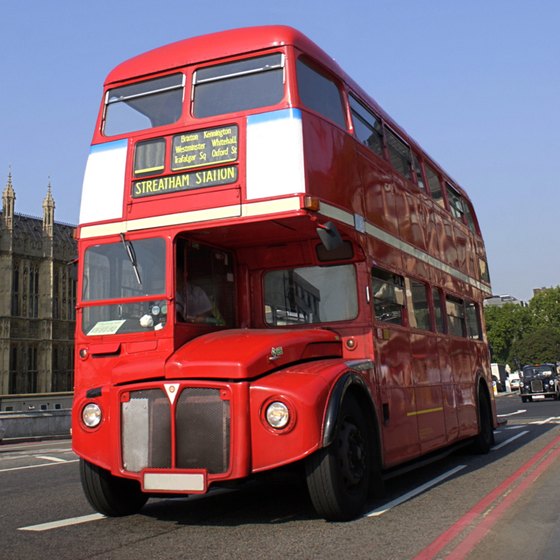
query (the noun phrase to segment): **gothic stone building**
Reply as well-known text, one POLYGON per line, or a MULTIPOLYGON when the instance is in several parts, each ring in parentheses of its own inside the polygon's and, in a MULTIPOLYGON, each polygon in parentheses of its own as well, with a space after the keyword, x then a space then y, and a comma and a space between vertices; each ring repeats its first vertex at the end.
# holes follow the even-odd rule
POLYGON ((43 219, 14 213, 15 195, 10 172, 7 183, 2 195, 2 210, 0 214, 0 395, 70 391, 73 386, 73 339, 74 335, 76 290, 72 262, 76 255, 76 243, 73 237, 74 227, 54 222, 54 204, 50 183, 43 204, 43 219))

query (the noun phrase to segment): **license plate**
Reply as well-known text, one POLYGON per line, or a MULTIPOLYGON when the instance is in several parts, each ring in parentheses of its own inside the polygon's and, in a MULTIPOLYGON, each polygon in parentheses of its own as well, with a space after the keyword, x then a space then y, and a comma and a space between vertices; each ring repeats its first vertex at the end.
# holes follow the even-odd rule
POLYGON ((175 473, 145 472, 143 479, 143 491, 177 492, 204 493, 206 490, 206 477, 204 473, 175 473))
POLYGON ((544 400, 545 398, 545 396, 543 395, 532 395, 532 399, 535 400, 542 400, 540 399, 544 400))

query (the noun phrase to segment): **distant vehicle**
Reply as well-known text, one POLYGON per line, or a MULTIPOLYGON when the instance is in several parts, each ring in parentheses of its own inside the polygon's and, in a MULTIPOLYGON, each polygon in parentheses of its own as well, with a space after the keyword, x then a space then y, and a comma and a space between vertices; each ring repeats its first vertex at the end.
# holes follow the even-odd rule
POLYGON ((520 376, 519 372, 513 372, 509 375, 509 379, 510 389, 511 391, 515 391, 519 390, 520 386, 520 376))
POLYGON ((557 401, 560 396, 560 381, 557 370, 556 364, 542 364, 540 365, 531 365, 523 367, 522 378, 520 382, 520 395, 523 402, 530 402, 536 400, 543 400, 550 397, 557 401))

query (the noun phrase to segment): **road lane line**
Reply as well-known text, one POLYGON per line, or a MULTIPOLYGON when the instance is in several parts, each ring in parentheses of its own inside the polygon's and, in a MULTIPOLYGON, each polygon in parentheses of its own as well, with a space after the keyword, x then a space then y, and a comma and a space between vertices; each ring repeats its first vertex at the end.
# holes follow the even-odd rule
POLYGON ((19 467, 15 467, 3 469, 0 469, 0 473, 23 470, 31 469, 49 466, 55 466, 63 464, 68 464, 75 463, 79 461, 78 459, 74 460, 68 460, 61 463, 57 462, 43 463, 35 465, 30 465, 19 467))
POLYGON ((468 465, 460 465, 418 487, 403 495, 375 509, 365 515, 364 517, 376 517, 382 515, 394 507, 409 500, 419 494, 422 493, 429 488, 438 484, 466 467, 468 465))
POLYGON ((69 462, 67 460, 55 457, 44 455, 35 455, 34 457, 38 459, 49 460, 47 461, 58 462, 62 463, 69 462))
POLYGON ((527 410, 525 409, 519 409, 515 412, 504 414, 498 415, 496 416, 500 418, 504 417, 507 417, 520 414, 527 412, 527 410))
POLYGON ((546 419, 539 421, 534 421, 529 424, 537 425, 541 425, 553 422, 556 423, 560 422, 560 417, 550 417, 546 419))
POLYGON ((502 483, 484 497, 469 511, 416 556, 413 560, 432 560, 445 557, 455 560, 463 560, 469 555, 477 544, 485 537, 508 510, 552 463, 556 460, 560 452, 560 435, 538 452, 502 483))
POLYGON ((491 451, 495 451, 501 448, 526 434, 530 433, 529 430, 524 430, 526 431, 521 432, 497 445, 493 446, 490 450, 491 451))
POLYGON ((94 521, 105 518, 105 516, 99 513, 92 514, 79 517, 70 518, 52 522, 18 528, 21 531, 45 531, 62 527, 70 526, 94 521))

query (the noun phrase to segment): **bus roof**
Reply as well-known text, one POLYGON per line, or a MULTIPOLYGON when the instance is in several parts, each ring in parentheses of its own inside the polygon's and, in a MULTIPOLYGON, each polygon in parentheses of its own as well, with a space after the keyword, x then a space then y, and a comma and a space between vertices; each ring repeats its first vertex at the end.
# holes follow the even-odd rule
POLYGON ((134 57, 122 63, 110 72, 105 82, 106 85, 121 81, 188 65, 284 45, 293 45, 308 53, 315 58, 331 67, 334 71, 345 76, 344 72, 336 64, 322 49, 302 33, 292 27, 277 25, 240 28, 189 38, 160 47, 134 57))

